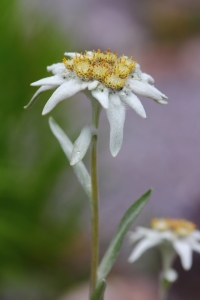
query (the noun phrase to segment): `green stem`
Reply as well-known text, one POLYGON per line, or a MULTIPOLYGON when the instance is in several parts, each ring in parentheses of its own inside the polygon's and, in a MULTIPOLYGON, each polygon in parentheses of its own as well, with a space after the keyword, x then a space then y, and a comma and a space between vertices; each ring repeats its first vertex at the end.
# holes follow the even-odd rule
POLYGON ((166 243, 164 245, 160 245, 161 260, 162 266, 162 270, 159 279, 159 300, 167 300, 168 296, 168 293, 171 286, 172 282, 169 282, 164 276, 164 275, 171 267, 173 263, 175 256, 175 252, 173 248, 170 244, 166 243))
POLYGON ((166 288, 164 280, 162 275, 160 275, 159 282, 159 300, 167 300, 168 288, 166 288))
MULTIPOLYGON (((90 296, 94 290, 96 286, 97 280, 97 272, 99 260, 99 202, 98 183, 97 160, 97 135, 92 136, 91 147, 91 177, 92 195, 91 204, 92 202, 91 208, 92 230, 92 242, 91 257, 92 255, 91 262, 91 267, 90 296)), ((92 118, 93 124, 97 129, 98 127, 99 118, 100 112, 100 106, 96 100, 92 100, 92 118)))

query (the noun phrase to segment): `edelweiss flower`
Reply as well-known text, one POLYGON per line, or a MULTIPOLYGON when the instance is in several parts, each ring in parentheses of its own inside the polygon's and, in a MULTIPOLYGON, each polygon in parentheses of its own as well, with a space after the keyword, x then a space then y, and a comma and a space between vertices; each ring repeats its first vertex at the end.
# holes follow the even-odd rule
POLYGON ((136 95, 141 95, 152 99, 161 104, 167 104, 167 97, 153 86, 154 80, 151 76, 141 71, 140 66, 136 62, 124 55, 118 57, 116 53, 112 53, 109 48, 106 52, 96 51, 87 51, 83 54, 73 53, 64 53, 69 59, 64 58, 62 63, 53 64, 46 69, 52 72, 53 76, 48 77, 32 83, 31 86, 41 86, 34 95, 29 103, 25 108, 28 108, 33 105, 37 97, 44 91, 52 89, 56 89, 44 107, 42 114, 45 115, 51 111, 58 103, 72 96, 81 91, 87 90, 91 91, 91 95, 97 100, 106 111, 110 126, 110 149, 113 156, 117 155, 121 147, 123 139, 123 130, 125 118, 126 104, 135 110, 141 117, 146 118, 146 114, 142 104, 136 95))
POLYGON ((131 263, 135 261, 147 250, 152 247, 157 246, 161 247, 161 250, 165 252, 165 257, 162 258, 167 262, 168 266, 165 265, 164 270, 171 278, 176 275, 173 274, 174 270, 170 269, 171 265, 173 261, 169 261, 169 257, 174 258, 174 255, 177 253, 180 257, 182 265, 185 270, 189 270, 192 265, 192 251, 200 252, 200 231, 196 229, 195 223, 180 219, 153 219, 151 222, 152 229, 140 227, 136 228, 136 231, 129 234, 129 239, 131 243, 139 241, 136 247, 135 247, 128 260, 131 263))

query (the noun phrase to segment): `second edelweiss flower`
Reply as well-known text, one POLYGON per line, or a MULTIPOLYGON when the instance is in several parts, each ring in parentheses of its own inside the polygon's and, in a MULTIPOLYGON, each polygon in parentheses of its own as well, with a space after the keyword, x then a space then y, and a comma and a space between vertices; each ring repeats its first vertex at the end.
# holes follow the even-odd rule
POLYGON ((131 243, 138 242, 131 254, 128 260, 131 263, 135 262, 144 252, 151 248, 155 246, 159 246, 162 256, 163 261, 164 277, 167 277, 168 281, 173 281, 172 279, 175 273, 171 268, 172 263, 177 252, 181 260, 182 265, 185 270, 189 270, 192 265, 192 251, 200 252, 200 231, 195 229, 197 228, 194 223, 181 219, 153 219, 151 222, 151 229, 148 228, 138 227, 135 232, 129 232, 129 239, 131 243), (171 275, 168 277, 169 273, 171 275))
POLYGON ((106 111, 110 126, 110 149, 113 156, 117 155, 121 147, 123 140, 123 130, 125 118, 126 105, 130 106, 137 114, 146 119, 146 114, 144 108, 137 95, 141 95, 152 99, 161 104, 166 104, 166 96, 153 86, 154 80, 151 76, 141 71, 139 64, 132 60, 132 57, 129 58, 123 55, 118 58, 117 53, 112 53, 109 48, 106 52, 96 51, 87 51, 83 54, 73 53, 65 53, 70 59, 63 59, 63 63, 58 63, 48 67, 47 70, 52 72, 53 76, 48 77, 32 83, 31 86, 41 86, 34 95, 29 103, 25 108, 32 106, 38 96, 44 91, 52 89, 56 89, 44 107, 42 114, 44 115, 48 113, 60 102, 72 96, 81 91, 87 90, 91 91, 91 95, 95 98, 106 111))

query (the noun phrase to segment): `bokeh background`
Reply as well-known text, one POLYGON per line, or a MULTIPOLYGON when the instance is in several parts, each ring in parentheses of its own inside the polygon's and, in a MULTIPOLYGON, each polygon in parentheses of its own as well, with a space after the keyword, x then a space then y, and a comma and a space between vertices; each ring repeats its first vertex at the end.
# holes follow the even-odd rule
MULTIPOLYGON (((124 211, 142 194, 152 186, 154 190, 150 202, 137 220, 136 225, 148 225, 150 219, 156 216, 183 217, 193 221, 200 227, 200 86, 200 2, 196 0, 141 1, 131 0, 118 1, 114 0, 57 0, 0 0, 0 88, 1 98, 0 121, 0 299, 11 300, 82 299, 88 284, 90 249, 90 227, 88 202, 77 181, 66 159, 48 126, 48 117, 41 117, 42 108, 51 93, 46 92, 31 110, 26 111, 22 110, 36 90, 29 83, 47 76, 46 66, 61 60, 65 51, 81 51, 100 48, 105 51, 108 47, 120 54, 132 55, 140 63, 142 70, 154 76, 157 88, 169 97, 169 104, 165 106, 158 105, 148 99, 142 99, 148 119, 142 120, 131 110, 127 111, 123 148, 117 158, 113 159, 109 151, 109 125, 103 110, 101 115, 99 141, 99 170, 101 205, 100 213, 101 253, 102 256, 124 211)), ((159 269, 159 258, 156 250, 146 255, 136 265, 128 265, 127 258, 131 251, 126 242, 110 278, 110 288, 107 299, 142 300, 155 299, 157 274, 159 269), (112 289, 116 289, 119 293, 115 295, 112 289)), ((72 140, 76 139, 82 127, 90 121, 90 102, 81 94, 58 105, 51 114, 63 128, 72 140)), ((198 300, 200 296, 200 257, 194 254, 194 263, 191 271, 184 273, 177 258, 175 266, 180 272, 179 279, 172 289, 170 299, 187 299, 198 300)), ((84 159, 88 167, 88 156, 84 159)))

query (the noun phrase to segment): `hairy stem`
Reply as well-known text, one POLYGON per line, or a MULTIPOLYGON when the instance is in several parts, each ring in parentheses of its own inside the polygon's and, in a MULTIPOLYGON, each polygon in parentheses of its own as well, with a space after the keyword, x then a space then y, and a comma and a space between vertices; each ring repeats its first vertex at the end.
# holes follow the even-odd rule
POLYGON ((166 277, 167 270, 168 272, 171 268, 175 257, 175 252, 172 246, 171 245, 166 243, 167 244, 161 245, 160 244, 160 249, 162 265, 162 270, 159 279, 159 300, 167 300, 168 296, 168 293, 172 283, 170 279, 170 282, 168 278, 168 281, 166 277))
POLYGON ((167 300, 167 296, 168 290, 165 286, 164 281, 162 275, 161 275, 159 279, 159 300, 167 300))
MULTIPOLYGON (((91 271, 90 292, 90 296, 94 290, 96 286, 97 280, 97 272, 99 260, 99 204, 98 181, 97 158, 97 135, 92 136, 91 147, 91 177, 92 195, 91 204, 92 202, 91 208, 92 230, 92 245, 91 256, 92 254, 91 263, 91 271)), ((96 100, 92 100, 92 117, 93 125, 97 128, 98 128, 98 124, 100 111, 100 106, 96 100)))

